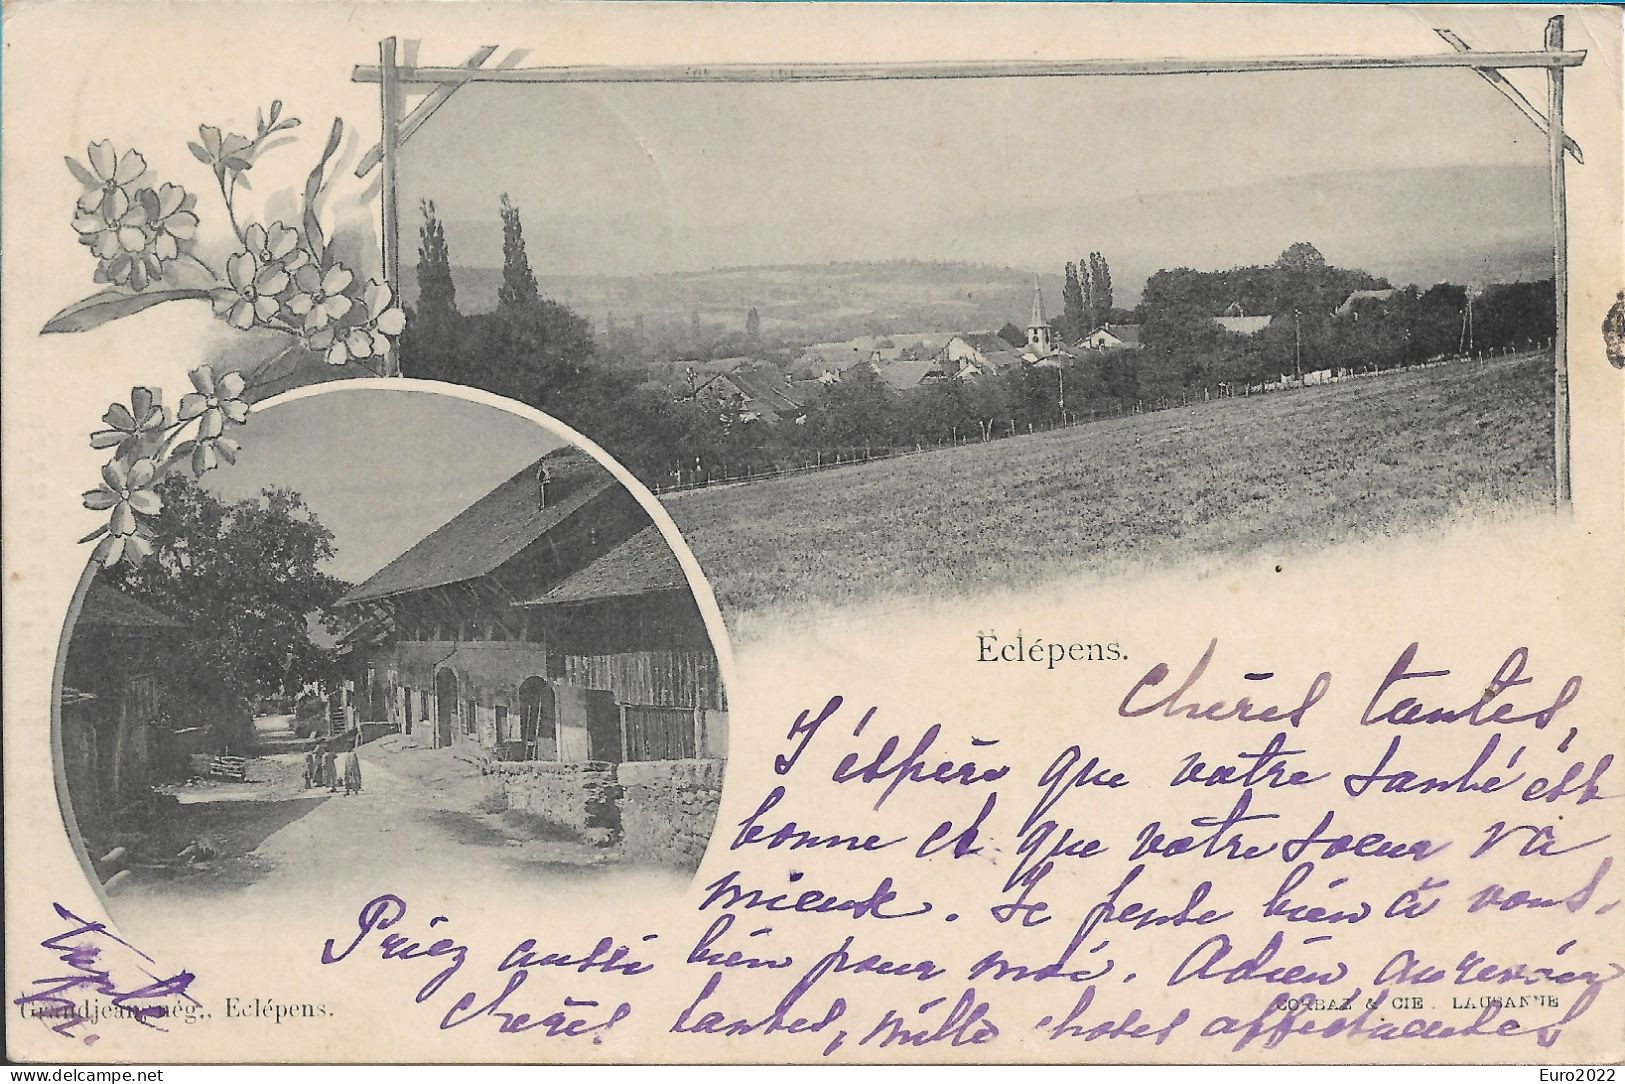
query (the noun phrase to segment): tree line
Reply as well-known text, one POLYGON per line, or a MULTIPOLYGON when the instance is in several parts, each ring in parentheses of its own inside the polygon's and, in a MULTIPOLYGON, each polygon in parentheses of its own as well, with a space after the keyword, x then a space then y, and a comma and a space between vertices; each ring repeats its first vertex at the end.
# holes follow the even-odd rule
MULTIPOLYGON (((802 418, 774 424, 752 417, 748 401, 717 389, 725 386, 669 364, 601 364, 591 326, 569 308, 539 294, 529 260, 520 211, 505 194, 499 207, 503 228, 503 276, 494 312, 460 313, 444 233, 432 203, 423 203, 417 268, 421 294, 400 345, 404 374, 472 385, 533 405, 588 434, 651 486, 696 477, 757 473, 857 454, 1006 435, 1156 403, 1210 395, 1226 386, 1326 368, 1381 368, 1414 363, 1461 348, 1467 290, 1451 285, 1404 289, 1335 317, 1333 312, 1356 290, 1389 290, 1388 282, 1363 271, 1333 267, 1307 242, 1290 246, 1272 265, 1207 272, 1183 268, 1156 272, 1135 311, 1115 308, 1109 263, 1099 251, 1066 265, 1061 314, 1054 322, 1066 343, 1105 323, 1141 323, 1141 350, 1082 351, 965 380, 949 378, 907 389, 896 389, 859 364, 805 398, 802 418), (1272 318, 1267 327, 1250 336, 1227 330, 1213 319, 1228 310, 1272 318)), ((1551 283, 1493 287, 1474 299, 1474 347, 1489 348, 1543 341, 1552 333, 1551 283)), ((791 372, 791 352, 763 343, 760 315, 751 308, 738 335, 743 352, 791 372)), ((1025 331, 1007 323, 998 334, 1013 346, 1025 345, 1025 331)))

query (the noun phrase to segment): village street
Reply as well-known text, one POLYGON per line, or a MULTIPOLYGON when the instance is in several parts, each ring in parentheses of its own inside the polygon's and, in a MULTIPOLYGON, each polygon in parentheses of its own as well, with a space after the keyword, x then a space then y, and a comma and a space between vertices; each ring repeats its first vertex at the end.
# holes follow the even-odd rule
POLYGON ((165 789, 180 799, 146 837, 147 860, 110 892, 110 906, 121 927, 133 932, 170 926, 178 901, 194 914, 222 905, 235 915, 276 915, 310 900, 354 899, 353 907, 382 892, 421 898, 483 886, 496 897, 588 897, 605 890, 682 890, 688 874, 627 865, 613 849, 594 848, 530 817, 494 811, 492 779, 448 750, 419 749, 393 734, 361 747, 363 791, 354 795, 303 786, 304 743, 288 729, 288 716, 256 719, 263 748, 276 751, 250 761, 247 782, 205 781, 165 789), (195 861, 150 861, 155 854, 176 854, 195 841, 207 856, 195 861))

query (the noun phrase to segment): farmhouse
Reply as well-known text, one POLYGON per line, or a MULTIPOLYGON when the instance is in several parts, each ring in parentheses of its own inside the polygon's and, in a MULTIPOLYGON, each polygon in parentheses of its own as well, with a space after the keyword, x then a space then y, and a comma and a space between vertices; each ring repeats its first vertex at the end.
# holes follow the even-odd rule
POLYGON ((338 604, 357 619, 345 642, 363 720, 392 722, 418 745, 458 748, 499 760, 608 765, 670 753, 721 756, 726 710, 716 659, 685 580, 671 574, 675 560, 632 495, 588 455, 572 448, 551 452, 495 488, 346 595, 338 604))
POLYGON ((1237 334, 1249 336, 1257 334, 1269 326, 1273 320, 1271 315, 1255 316, 1247 315, 1244 309, 1239 302, 1233 302, 1221 316, 1211 318, 1214 324, 1227 331, 1237 334))
POLYGON ((1101 325, 1082 338, 1077 345, 1086 349, 1101 350, 1128 349, 1139 349, 1141 345, 1141 326, 1137 324, 1113 324, 1107 323, 1101 325))

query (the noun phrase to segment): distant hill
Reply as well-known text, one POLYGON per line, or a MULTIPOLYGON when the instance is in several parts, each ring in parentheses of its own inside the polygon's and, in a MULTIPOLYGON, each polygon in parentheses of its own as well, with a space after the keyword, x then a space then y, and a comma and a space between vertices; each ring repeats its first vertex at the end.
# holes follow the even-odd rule
MULTIPOLYGON (((765 336, 819 340, 930 329, 995 330, 1009 320, 1024 326, 1030 312, 1034 273, 1028 270, 949 262, 889 261, 752 267, 630 276, 537 275, 541 292, 574 308, 602 332, 611 313, 623 327, 640 314, 648 330, 687 328, 696 313, 703 324, 722 330, 742 331, 749 308, 758 309, 765 336)), ((466 313, 494 309, 501 269, 457 267, 453 271, 459 308, 466 313)), ((1051 316, 1059 314, 1061 277, 1058 273, 1040 277, 1051 316)), ((409 300, 417 295, 414 269, 403 268, 404 291, 409 300)))

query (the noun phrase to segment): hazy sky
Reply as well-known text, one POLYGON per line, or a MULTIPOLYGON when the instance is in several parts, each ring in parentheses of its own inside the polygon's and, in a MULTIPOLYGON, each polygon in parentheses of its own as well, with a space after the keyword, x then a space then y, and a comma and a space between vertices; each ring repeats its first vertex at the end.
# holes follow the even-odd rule
POLYGON ((335 533, 337 556, 327 572, 356 584, 561 441, 535 423, 491 407, 436 394, 368 389, 312 396, 286 403, 257 407, 238 437, 245 447, 236 466, 225 466, 204 476, 206 487, 227 500, 253 496, 269 485, 300 491, 318 519, 335 533))
MULTIPOLYGON (((1204 251, 1252 251, 1263 234, 1278 252, 1268 201, 1214 223, 1213 207, 1237 202, 1221 193, 1277 188, 1283 180, 1447 167, 1541 165, 1545 138, 1472 72, 1449 70, 1328 72, 1135 78, 966 80, 814 85, 466 86, 402 152, 403 228, 414 230, 420 196, 436 200, 457 264, 500 265, 497 201, 505 190, 523 207, 532 264, 539 273, 635 273, 830 259, 953 258, 1021 267, 1057 265, 1092 246, 1092 237, 1201 233, 1204 251)), ((1545 208, 1520 199, 1458 208, 1475 232, 1498 237, 1541 230, 1545 208)), ((1369 202, 1321 207, 1328 232, 1382 215, 1382 202, 1405 199, 1394 183, 1367 186, 1369 202)), ((1419 247, 1452 241, 1442 220, 1438 237, 1406 236, 1419 247)), ((1315 226, 1299 215, 1292 229, 1315 226)), ((1184 262, 1159 251, 1158 262, 1184 262)))

